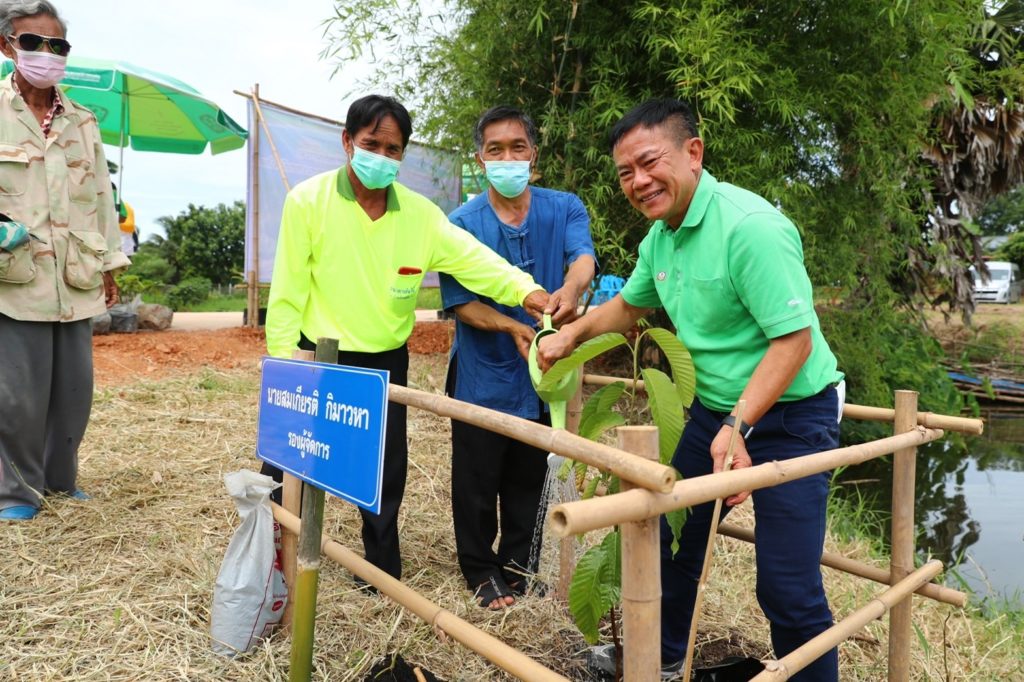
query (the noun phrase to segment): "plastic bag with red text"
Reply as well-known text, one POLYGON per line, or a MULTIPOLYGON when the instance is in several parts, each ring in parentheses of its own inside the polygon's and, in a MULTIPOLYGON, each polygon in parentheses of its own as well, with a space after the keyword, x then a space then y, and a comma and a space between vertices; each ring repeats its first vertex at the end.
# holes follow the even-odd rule
POLYGON ((225 486, 236 504, 241 521, 229 544, 215 583, 211 620, 212 647, 214 652, 231 657, 246 652, 260 640, 268 636, 282 618, 288 593, 281 567, 280 527, 274 520, 269 498, 272 491, 280 485, 267 476, 246 470, 225 474, 225 486))

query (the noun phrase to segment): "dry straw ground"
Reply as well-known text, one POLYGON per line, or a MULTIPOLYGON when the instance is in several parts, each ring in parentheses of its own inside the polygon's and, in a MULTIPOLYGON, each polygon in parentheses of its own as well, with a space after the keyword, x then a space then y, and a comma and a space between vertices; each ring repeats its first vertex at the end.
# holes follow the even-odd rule
MULTIPOLYGON (((237 516, 221 482, 223 474, 244 467, 254 468, 255 410, 258 376, 254 367, 245 362, 235 369, 188 368, 166 379, 100 388, 81 458, 81 486, 95 497, 91 502, 51 499, 33 523, 0 525, 0 680, 184 680, 200 682, 285 679, 290 643, 280 634, 238 661, 211 654, 208 633, 212 587, 237 516)), ((585 647, 560 603, 534 596, 501 613, 476 608, 457 573, 450 517, 448 423, 444 420, 410 409, 410 474, 401 523, 406 582, 429 598, 571 678, 585 679, 578 655, 585 647)), ((441 642, 429 627, 388 600, 357 589, 349 574, 325 561, 321 580, 314 679, 361 680, 378 657, 394 651, 445 680, 500 680, 508 677, 453 641, 441 642)), ((921 638, 914 642, 914 680, 1024 680, 1021 634, 1005 619, 986 623, 956 609, 918 599, 915 620, 921 638)), ((767 629, 753 598, 754 572, 750 547, 722 538, 719 543, 700 641, 711 651, 738 647, 752 656, 766 654, 767 629)), ((886 624, 879 622, 841 648, 842 680, 879 680, 885 677, 886 624)), ((841 617, 869 600, 879 587, 832 572, 825 574, 836 613, 841 617)), ((327 504, 326 533, 359 551, 356 511, 335 500, 327 504)), ((444 356, 413 356, 411 384, 424 390, 441 391, 444 356)), ((830 544, 829 549, 865 554, 866 548, 830 544)), ((741 509, 731 520, 742 522, 749 512, 741 509)))

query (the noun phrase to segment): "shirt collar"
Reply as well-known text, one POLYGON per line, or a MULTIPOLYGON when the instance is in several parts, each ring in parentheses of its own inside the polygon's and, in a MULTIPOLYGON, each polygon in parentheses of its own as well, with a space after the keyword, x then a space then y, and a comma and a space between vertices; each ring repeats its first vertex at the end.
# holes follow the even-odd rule
MULTIPOLYGON (((62 97, 63 93, 59 87, 53 87, 53 98, 49 109, 41 125, 41 127, 44 137, 49 135, 54 119, 63 114, 69 105, 65 105, 62 97)), ((15 94, 24 101, 22 94, 12 71, 9 77, 12 88, 15 94)))
POLYGON ((660 220, 655 223, 655 227, 659 228, 663 231, 681 233, 683 228, 690 228, 698 226, 703 220, 708 207, 717 187, 718 180, 705 169, 702 169, 699 180, 683 220, 678 230, 673 230, 664 220, 660 220))
MULTIPOLYGON (((344 199, 352 201, 357 201, 356 196, 347 172, 347 165, 341 167, 338 172, 337 187, 338 194, 344 199)), ((400 211, 400 204, 393 184, 387 188, 386 211, 400 211)))

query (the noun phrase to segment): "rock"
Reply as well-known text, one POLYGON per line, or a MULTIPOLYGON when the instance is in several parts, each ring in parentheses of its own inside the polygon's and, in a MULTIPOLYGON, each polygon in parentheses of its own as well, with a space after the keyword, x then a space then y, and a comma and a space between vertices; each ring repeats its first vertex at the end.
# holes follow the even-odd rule
POLYGON ((113 307, 110 311, 111 324, 110 331, 118 333, 135 333, 138 329, 138 315, 135 313, 116 310, 113 307))
POLYGON ((102 335, 110 333, 111 323, 111 317, 108 311, 104 311, 104 312, 91 318, 92 331, 94 335, 102 335))
POLYGON ((165 330, 171 327, 173 312, 169 307, 158 304, 140 304, 137 310, 139 328, 155 330, 165 330))

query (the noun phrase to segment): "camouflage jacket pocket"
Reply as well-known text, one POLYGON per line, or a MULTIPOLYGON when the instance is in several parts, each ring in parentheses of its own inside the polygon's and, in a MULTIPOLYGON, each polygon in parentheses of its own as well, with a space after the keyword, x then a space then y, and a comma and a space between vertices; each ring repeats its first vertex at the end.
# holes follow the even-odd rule
POLYGON ((65 153, 68 177, 68 188, 70 199, 75 202, 79 203, 94 204, 97 200, 97 188, 94 170, 90 161, 85 158, 65 153))
POLYGON ((27 188, 28 176, 28 153, 22 146, 7 144, 0 144, 0 195, 15 196, 24 194, 27 188))
POLYGON ((90 290, 100 286, 102 282, 102 271, 107 245, 104 236, 98 232, 82 230, 69 230, 69 234, 64 272, 64 278, 68 285, 77 289, 90 290))
POLYGON ((0 249, 0 282, 19 284, 30 282, 36 275, 37 269, 34 261, 32 240, 28 240, 9 251, 5 249, 0 249))

